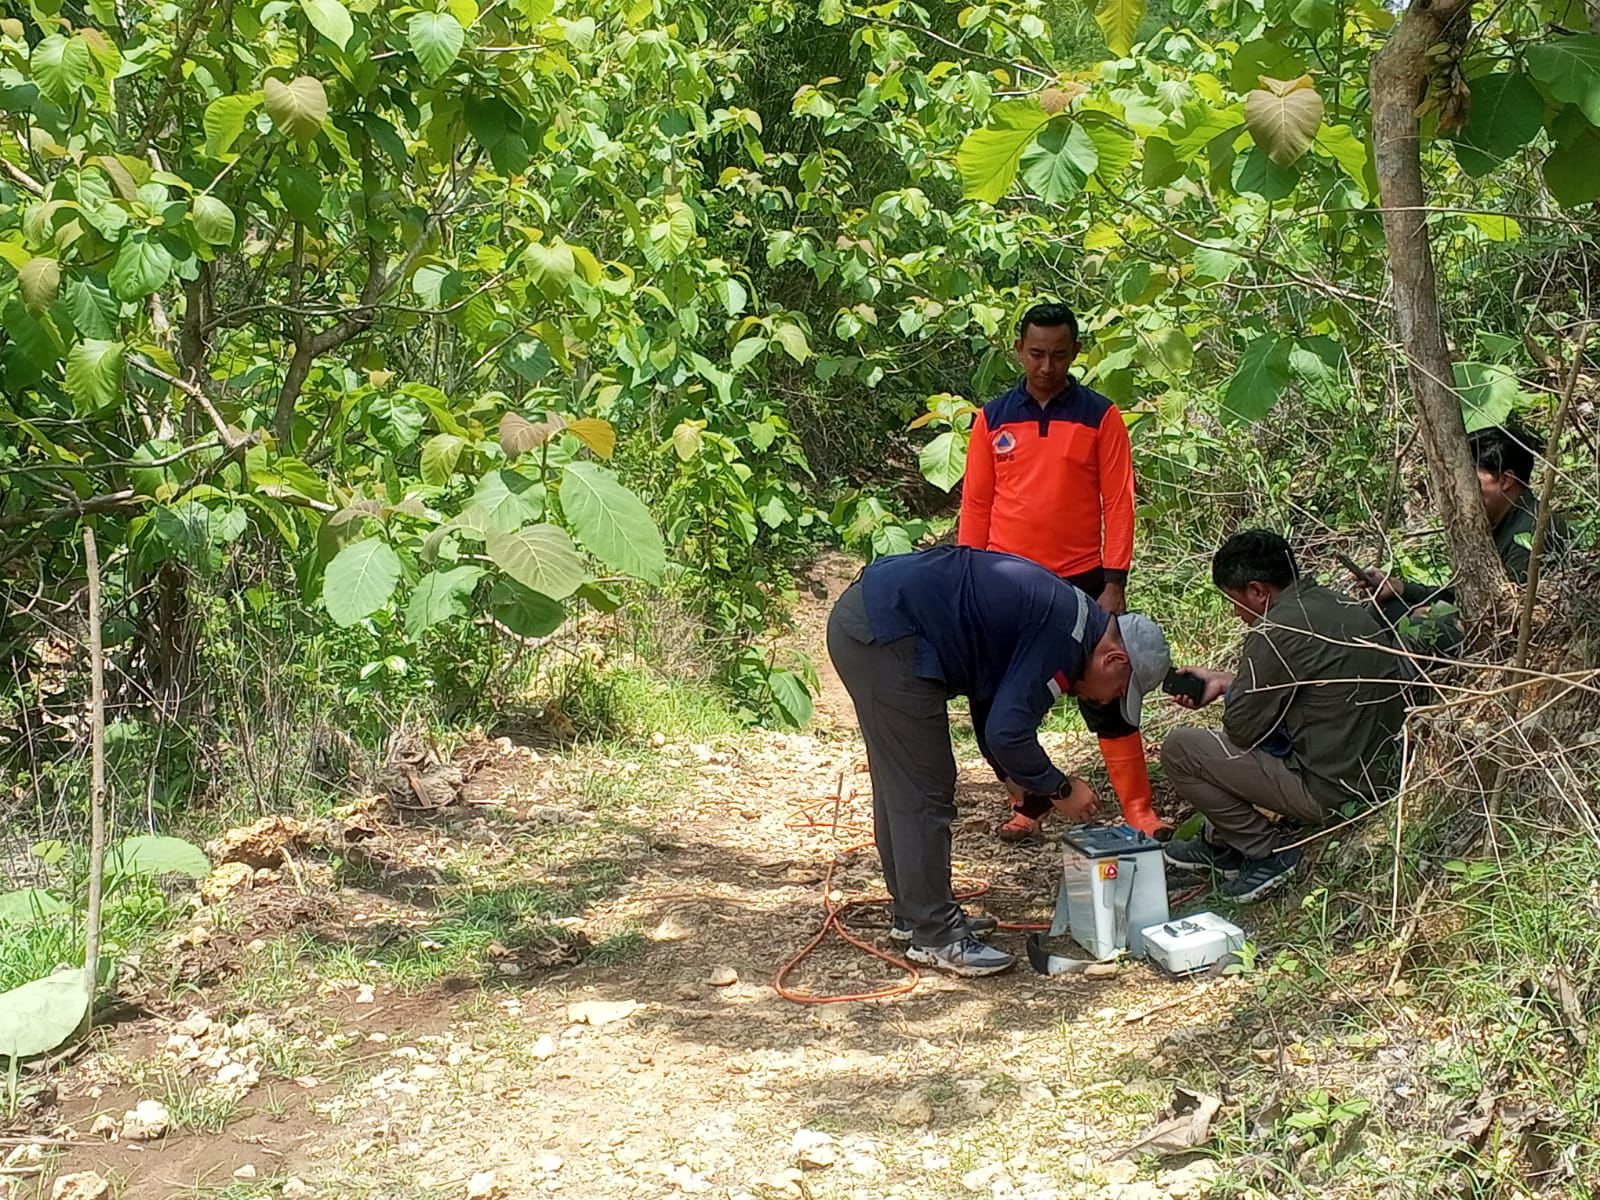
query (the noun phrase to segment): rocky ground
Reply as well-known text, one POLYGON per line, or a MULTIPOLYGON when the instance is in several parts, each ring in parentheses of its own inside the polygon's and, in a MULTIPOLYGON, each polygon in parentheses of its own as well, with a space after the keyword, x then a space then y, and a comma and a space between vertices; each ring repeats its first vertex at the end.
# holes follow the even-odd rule
MULTIPOLYGON (((978 1196, 1112 1200, 1203 1195, 1219 1181, 1218 1166, 1206 1156, 1118 1156, 1164 1115, 1180 1082, 1226 1069, 1221 1038, 1244 981, 1172 982, 1139 965, 1099 978, 1037 976, 1026 968, 979 982, 926 976, 890 1000, 796 1004, 773 989, 776 972, 818 929, 830 862, 836 899, 878 891, 870 854, 851 851, 869 818, 868 785, 843 691, 825 677, 815 729, 799 736, 764 731, 711 743, 661 743, 632 759, 481 743, 449 765, 416 756, 407 787, 312 824, 269 823, 214 849, 225 862, 162 957, 144 956, 142 1008, 109 1027, 98 1049, 62 1066, 28 1138, 12 1139, 0 1193, 18 1198, 172 1197, 525 1198, 552 1192, 578 1197, 851 1198, 978 1196)), ((987 890, 973 905, 1014 923, 1048 917, 1060 857, 1053 846, 1000 847, 991 834, 1003 802, 991 775, 972 756, 962 764, 958 872, 987 890)), ((905 972, 830 935, 787 981, 810 995, 857 994, 908 982, 905 972)), ((888 950, 885 910, 865 907, 849 918, 857 937, 888 950)), ((1064 762, 1087 758, 1089 743, 1050 734, 1064 762)), ((1023 934, 1003 931, 998 941, 1020 953, 1023 934)), ((799 634, 816 646, 821 622, 799 634)))

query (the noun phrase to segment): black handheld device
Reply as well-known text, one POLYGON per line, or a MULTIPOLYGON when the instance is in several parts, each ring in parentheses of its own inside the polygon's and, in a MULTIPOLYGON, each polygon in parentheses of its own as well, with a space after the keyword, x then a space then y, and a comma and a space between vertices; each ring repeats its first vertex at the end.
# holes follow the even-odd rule
POLYGON ((1362 568, 1350 557, 1335 550, 1333 556, 1355 579, 1358 583, 1364 586, 1368 584, 1367 572, 1362 568))
POLYGON ((1172 668, 1167 672, 1162 685, 1163 690, 1167 695, 1187 697, 1198 705, 1202 701, 1206 688, 1205 679, 1172 668))

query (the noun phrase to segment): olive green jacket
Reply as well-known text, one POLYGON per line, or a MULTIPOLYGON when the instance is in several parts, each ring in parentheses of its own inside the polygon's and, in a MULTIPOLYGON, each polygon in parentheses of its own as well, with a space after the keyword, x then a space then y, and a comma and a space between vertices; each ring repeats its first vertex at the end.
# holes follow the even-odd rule
POLYGON ((1371 802, 1393 791, 1399 778, 1398 737, 1406 711, 1401 688, 1401 658, 1385 645, 1388 632, 1370 606, 1349 602, 1307 578, 1283 590, 1246 637, 1236 678, 1227 695, 1223 721, 1225 734, 1238 746, 1263 748, 1284 758, 1314 797, 1332 809, 1354 800, 1371 802))

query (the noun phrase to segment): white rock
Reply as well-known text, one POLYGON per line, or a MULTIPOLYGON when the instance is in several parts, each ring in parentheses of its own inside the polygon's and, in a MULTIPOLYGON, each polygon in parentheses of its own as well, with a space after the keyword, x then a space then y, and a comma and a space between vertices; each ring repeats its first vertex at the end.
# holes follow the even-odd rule
POLYGON ((638 1008, 637 1002, 632 1000, 610 1001, 591 1000, 578 1002, 568 1005, 567 1016, 569 1023, 597 1026, 607 1024, 624 1019, 632 1015, 638 1008))
POLYGON ((375 990, 372 984, 363 984, 359 986, 355 1002, 359 1004, 371 1004, 375 1002, 375 990))
POLYGON ((1019 1098, 1026 1104, 1043 1106, 1053 1104, 1055 1097, 1051 1090, 1045 1085, 1036 1081, 1030 1081, 1021 1085, 1019 1089, 1019 1098))
POLYGON ((538 1156, 536 1163, 540 1170, 552 1174, 561 1170, 565 1162, 560 1155, 548 1152, 538 1156))
POLYGON ((795 1168, 787 1168, 763 1177, 756 1181, 758 1188, 784 1198, 799 1198, 805 1196, 808 1190, 804 1185, 801 1171, 795 1168))
POLYGON ((1010 1188, 1010 1182, 1004 1166, 998 1163, 990 1163, 966 1173, 961 1180, 962 1186, 967 1190, 974 1193, 991 1193, 1001 1188, 1010 1188))
POLYGON ((252 1180, 256 1178, 258 1174, 257 1169, 252 1163, 245 1163, 234 1170, 233 1177, 240 1180, 252 1180))
POLYGON ((114 1142, 119 1137, 121 1130, 120 1122, 110 1114, 101 1114, 94 1121, 90 1129, 90 1136, 103 1138, 114 1142))
POLYGON ((558 1049, 556 1039, 549 1034, 544 1034, 538 1038, 531 1049, 532 1056, 540 1060, 546 1060, 554 1056, 558 1049))
POLYGON ((128 1141, 151 1141, 165 1136, 170 1125, 170 1115, 166 1106, 158 1100, 148 1099, 139 1102, 134 1109, 124 1114, 122 1122, 122 1137, 128 1141))
POLYGON ((313 1189, 302 1180, 297 1177, 291 1176, 285 1181, 281 1193, 283 1200, 306 1200, 314 1195, 313 1189))
POLYGON ((204 1038, 210 1032, 213 1023, 207 1014, 196 1009, 176 1027, 179 1033, 197 1040, 204 1038))
POLYGON ((504 1194, 493 1171, 482 1171, 473 1175, 467 1184, 466 1200, 494 1200, 504 1194))
POLYGON ((232 1086, 247 1090, 259 1082, 259 1071, 248 1063, 230 1062, 221 1067, 216 1076, 216 1083, 220 1086, 232 1086))
POLYGON ((796 1132, 792 1140, 791 1149, 797 1163, 805 1169, 824 1169, 833 1165, 838 1159, 838 1150, 836 1142, 832 1136, 820 1131, 802 1128, 796 1132))
POLYGON ((96 1172, 88 1171, 59 1176, 55 1179, 51 1192, 51 1200, 107 1200, 111 1194, 110 1184, 96 1172))
POLYGON ((739 976, 736 970, 729 966, 717 966, 709 975, 707 982, 711 987, 729 987, 739 982, 739 976))

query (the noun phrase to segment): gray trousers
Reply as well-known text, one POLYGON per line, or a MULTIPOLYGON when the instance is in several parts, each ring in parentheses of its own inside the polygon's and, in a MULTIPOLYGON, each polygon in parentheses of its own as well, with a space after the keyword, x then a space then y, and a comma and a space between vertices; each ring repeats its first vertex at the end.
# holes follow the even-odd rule
POLYGON ((950 944, 965 935, 965 919, 955 900, 951 880, 951 827, 957 811, 954 799, 956 768, 949 732, 946 687, 915 676, 916 637, 908 637, 884 644, 872 643, 859 581, 847 588, 830 615, 826 637, 830 657, 855 706, 866 749, 872 785, 875 842, 896 916, 911 925, 913 945, 930 948, 950 944))
POLYGON ((1308 792, 1299 776, 1282 759, 1258 749, 1241 749, 1220 732, 1186 725, 1172 730, 1164 740, 1159 754, 1166 775, 1178 794, 1208 819, 1211 841, 1231 847, 1249 858, 1266 858, 1280 845, 1280 832, 1258 809, 1280 814, 1304 825, 1322 824, 1326 814, 1321 802, 1308 792))

